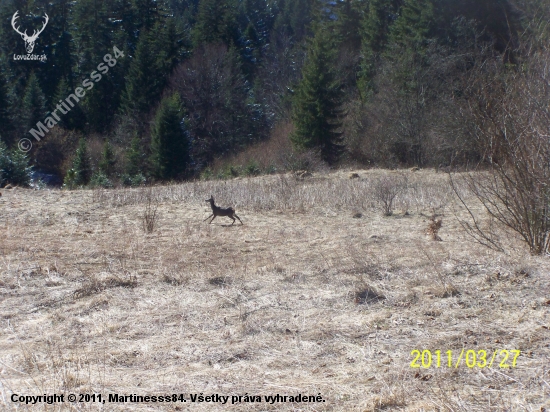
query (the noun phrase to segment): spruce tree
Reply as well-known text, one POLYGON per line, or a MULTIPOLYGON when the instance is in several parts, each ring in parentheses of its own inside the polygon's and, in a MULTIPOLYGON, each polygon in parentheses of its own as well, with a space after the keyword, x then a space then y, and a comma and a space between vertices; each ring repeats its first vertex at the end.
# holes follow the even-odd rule
POLYGON ((102 157, 99 166, 100 172, 104 174, 105 176, 110 177, 114 174, 114 170, 116 162, 115 154, 112 146, 109 141, 106 141, 103 148, 102 157))
POLYGON ((292 37, 295 42, 301 41, 308 31, 308 26, 312 19, 311 4, 311 0, 287 0, 281 6, 282 9, 276 19, 274 27, 276 31, 282 32, 292 37))
POLYGON ((180 49, 176 42, 176 28, 173 22, 167 21, 162 23, 158 23, 151 32, 143 32, 140 36, 135 54, 130 65, 126 80, 126 88, 123 98, 123 107, 125 112, 135 116, 148 112, 158 101, 161 93, 167 81, 167 77, 174 67, 179 57, 180 49))
POLYGON ((132 177, 142 173, 142 169, 144 161, 141 141, 138 137, 134 137, 131 142, 130 147, 126 154, 126 162, 125 171, 128 176, 132 177))
POLYGON ((334 39, 326 28, 320 27, 311 41, 308 50, 307 58, 302 71, 303 78, 298 86, 293 105, 293 119, 296 130, 291 136, 292 143, 298 148, 319 148, 323 159, 331 165, 337 161, 343 150, 341 129, 343 112, 342 107, 343 99, 341 85, 337 78, 333 65, 336 54, 334 39))
POLYGON ((394 83, 398 85, 403 92, 415 95, 421 92, 422 86, 419 82, 423 72, 429 64, 427 52, 430 39, 436 40, 436 17, 434 11, 434 0, 405 0, 398 18, 390 31, 390 40, 393 46, 386 51, 385 56, 394 68, 393 79, 394 83))
POLYGON ((377 63, 381 55, 386 49, 388 45, 391 27, 395 22, 398 17, 402 0, 371 0, 369 3, 361 25, 361 52, 360 71, 358 85, 361 96, 364 100, 371 94, 373 87, 372 81, 375 75, 377 63))
POLYGON ((12 131, 12 125, 10 115, 10 101, 8 95, 8 91, 3 72, 0 68, 0 140, 7 142, 11 141, 10 135, 12 131))
POLYGON ((167 97, 162 100, 153 121, 151 137, 151 144, 152 156, 151 161, 155 177, 165 180, 183 177, 189 164, 189 138, 183 121, 184 115, 179 94, 175 93, 171 96, 167 97))
POLYGON ((29 161, 26 155, 18 149, 9 150, 4 142, 0 140, 0 187, 9 183, 13 185, 26 186, 30 183, 32 169, 29 165, 29 161))
MULTIPOLYGON (((58 124, 62 127, 68 129, 83 129, 85 122, 84 114, 80 105, 75 105, 72 109, 65 114, 59 111, 56 113, 60 116, 61 120, 58 124)), ((60 101, 64 101, 71 93, 74 93, 74 88, 70 86, 70 83, 64 76, 60 81, 58 85, 51 104, 52 110, 56 110, 56 106, 61 104, 60 101)))
POLYGON ((355 2, 351 0, 343 0, 335 5, 335 11, 337 18, 334 23, 335 29, 335 33, 341 46, 345 46, 349 50, 353 51, 354 53, 358 51, 361 45, 361 23, 362 11, 361 7, 364 7, 361 2, 355 2))
POLYGON ((25 133, 32 128, 36 128, 37 122, 44 120, 46 112, 46 101, 37 77, 34 72, 33 72, 29 78, 25 89, 22 104, 22 110, 21 115, 23 128, 22 132, 25 133))
POLYGON ((133 8, 135 11, 135 16, 137 20, 138 28, 142 31, 147 31, 151 30, 159 19, 162 11, 163 7, 162 1, 154 0, 133 0, 133 8))
POLYGON ((390 39, 396 44, 410 49, 419 50, 425 46, 427 39, 433 35, 435 27, 434 0, 405 0, 400 12, 399 17, 391 28, 390 39))
POLYGON ((209 43, 213 43, 222 42, 228 46, 232 44, 237 44, 239 37, 237 17, 237 8, 235 0, 200 0, 197 16, 197 21, 193 29, 193 42, 196 47, 209 43))
POLYGON ((89 156, 85 139, 81 138, 79 144, 75 157, 73 161, 72 169, 69 171, 68 175, 74 179, 71 183, 75 186, 84 186, 88 184, 90 180, 92 170, 91 169, 90 159, 89 156))

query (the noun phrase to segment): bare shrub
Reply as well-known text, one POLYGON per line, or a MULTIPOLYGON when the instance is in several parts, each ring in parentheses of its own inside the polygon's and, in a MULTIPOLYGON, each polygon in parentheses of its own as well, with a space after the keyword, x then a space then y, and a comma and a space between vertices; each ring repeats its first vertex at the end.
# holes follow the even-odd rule
POLYGON ((82 286, 73 293, 74 299, 79 299, 100 293, 106 289, 118 287, 133 288, 137 286, 137 279, 135 275, 131 274, 127 274, 124 276, 113 275, 101 280, 95 275, 91 276, 82 286))
POLYGON ((73 295, 75 299, 87 297, 95 294, 99 293, 105 289, 105 285, 95 276, 93 276, 87 280, 82 286, 82 287, 74 291, 73 295))
POLYGON ((393 213, 394 202, 397 196, 405 190, 407 186, 407 178, 402 175, 384 175, 377 180, 374 185, 374 197, 382 209, 384 216, 391 216, 393 213))
POLYGON ((430 222, 427 229, 426 234, 430 236, 434 241, 441 241, 443 240, 439 237, 438 233, 442 226, 442 219, 436 219, 436 215, 435 214, 430 218, 430 222))
POLYGON ((144 211, 142 217, 142 222, 144 231, 149 234, 153 232, 156 226, 158 220, 158 216, 157 212, 158 208, 158 202, 155 198, 153 194, 152 188, 148 188, 145 194, 146 202, 144 211))
MULTIPOLYGON (((488 169, 485 173, 467 173, 461 179, 492 218, 502 225, 517 233, 528 246, 532 254, 538 255, 549 252, 550 240, 550 142, 548 135, 550 128, 550 73, 547 68, 550 64, 550 49, 546 48, 529 54, 527 58, 528 63, 517 68, 506 67, 498 58, 487 58, 479 62, 466 79, 467 84, 462 115, 473 124, 471 132, 483 156, 483 161, 477 169, 488 169)), ((482 244, 502 250, 502 246, 493 233, 481 227, 480 218, 475 216, 470 205, 466 204, 464 196, 457 188, 455 179, 450 179, 456 194, 469 213, 472 220, 461 222, 466 231, 482 244)))
POLYGON ((81 136, 78 132, 69 131, 59 127, 52 129, 48 136, 48 139, 44 139, 36 143, 35 160, 34 167, 38 170, 48 173, 52 173, 62 178, 71 166, 71 159, 78 145, 78 141, 81 136))

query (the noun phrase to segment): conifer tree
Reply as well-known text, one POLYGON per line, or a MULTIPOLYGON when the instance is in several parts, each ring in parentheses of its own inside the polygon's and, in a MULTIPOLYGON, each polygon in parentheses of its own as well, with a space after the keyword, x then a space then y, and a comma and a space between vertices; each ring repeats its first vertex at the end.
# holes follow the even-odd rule
POLYGON ((411 49, 418 50, 426 45, 426 40, 432 35, 435 28, 434 0, 405 0, 400 12, 399 17, 391 29, 390 37, 393 42, 411 49))
POLYGON ((222 42, 228 46, 238 43, 239 37, 237 15, 237 8, 235 0, 201 0, 199 4, 196 23, 193 30, 193 42, 195 47, 209 43, 213 43, 222 42))
POLYGON ((35 128, 37 122, 44 120, 46 112, 46 101, 37 77, 34 72, 33 72, 29 78, 24 92, 24 96, 22 102, 22 111, 21 115, 23 128, 22 132, 27 132, 31 128, 35 128))
POLYGON ((142 31, 149 31, 152 29, 159 19, 164 6, 162 1, 154 0, 133 0, 133 7, 135 11, 135 16, 137 20, 138 28, 142 31))
POLYGON ((130 147, 126 154, 126 163, 125 170, 127 175, 131 177, 135 176, 142 172, 144 160, 141 141, 138 137, 134 137, 131 142, 130 147))
MULTIPOLYGON (((83 129, 85 122, 84 114, 80 105, 75 105, 70 111, 65 114, 57 112, 61 119, 61 120, 58 124, 64 128, 69 129, 83 129)), ((55 110, 57 105, 61 104, 60 101, 64 101, 71 93, 74 93, 74 89, 64 76, 60 81, 53 97, 51 105, 52 111, 55 110)))
POLYGON ((11 150, 9 150, 4 142, 0 140, 0 187, 9 183, 13 185, 27 186, 30 182, 32 168, 29 164, 29 160, 26 154, 15 148, 11 150))
POLYGON ((162 179, 172 179, 183 177, 189 164, 189 139, 183 119, 184 115, 180 98, 178 94, 174 94, 162 100, 155 116, 152 127, 151 139, 151 146, 152 154, 151 161, 155 177, 162 179))
POLYGON ((342 90, 334 69, 333 64, 336 53, 334 40, 328 30, 324 27, 319 27, 309 45, 307 59, 302 70, 303 78, 298 87, 293 106, 293 119, 296 129, 291 138, 294 145, 299 148, 319 148, 323 159, 331 165, 337 161, 343 150, 341 129, 342 125, 342 90))
POLYGON ((10 101, 8 95, 8 91, 3 72, 0 68, 0 140, 3 140, 5 142, 11 142, 10 135, 12 131, 12 125, 10 115, 10 101))
POLYGON ((145 32, 140 35, 135 55, 130 65, 126 80, 126 88, 123 98, 123 107, 125 112, 135 116, 146 112, 157 103, 161 93, 166 83, 168 74, 172 71, 178 59, 180 48, 175 44, 176 30, 173 22, 168 21, 164 24, 159 22, 151 32, 145 32))
POLYGON ((64 184, 69 188, 73 188, 87 185, 90 181, 92 171, 89 156, 85 139, 81 138, 76 153, 74 160, 73 158, 72 168, 67 173, 64 180, 64 184))
POLYGON ((293 38, 295 42, 301 41, 308 31, 308 26, 311 21, 311 0, 286 0, 282 5, 282 10, 279 14, 275 22, 275 30, 284 32, 285 33, 293 38))
POLYGON ((335 29, 335 33, 338 38, 339 43, 349 49, 355 52, 360 48, 361 42, 361 20, 364 5, 360 2, 349 0, 342 0, 335 5, 336 20, 334 23, 335 29))
POLYGON ((358 85, 362 98, 365 99, 371 92, 373 87, 372 80, 376 71, 376 65, 382 53, 385 51, 389 41, 390 29, 398 17, 402 0, 370 0, 361 25, 361 30, 362 34, 360 71, 358 85))
POLYGON ((104 174, 105 176, 110 177, 114 174, 114 170, 116 161, 114 150, 112 146, 109 141, 106 141, 103 148, 102 156, 101 160, 99 164, 99 168, 100 172, 104 174))

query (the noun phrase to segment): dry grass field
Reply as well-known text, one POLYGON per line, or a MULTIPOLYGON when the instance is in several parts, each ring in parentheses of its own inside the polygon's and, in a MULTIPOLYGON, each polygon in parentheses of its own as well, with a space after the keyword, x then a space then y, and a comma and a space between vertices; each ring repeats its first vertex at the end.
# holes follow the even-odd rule
POLYGON ((159 410, 240 411, 550 411, 550 263, 547 257, 532 257, 514 234, 505 234, 507 253, 496 252, 476 244, 462 229, 457 218, 467 216, 457 205, 445 174, 428 171, 387 172, 357 171, 359 178, 349 179, 349 171, 303 178, 279 175, 220 182, 199 182, 151 188, 79 191, 4 189, 0 198, 0 409, 7 411, 48 411, 75 410, 134 411, 159 410), (12 394, 27 395, 83 393, 156 395, 185 394, 188 403, 143 404, 86 403, 26 406, 9 400, 12 394), (322 395, 324 403, 192 403, 188 394, 223 395, 322 395), (403 178, 407 185, 397 197, 394 214, 386 217, 374 197, 376 182, 386 175, 403 178), (468 367, 464 359, 455 367, 462 350, 487 351, 487 364, 495 350, 521 350, 515 368, 500 368, 501 352, 491 367, 468 367), (218 205, 235 207, 244 225, 219 216, 211 225, 203 221, 211 212, 206 200, 212 193, 218 205), (410 368, 413 350, 432 350, 434 357, 432 368, 410 368), (143 215, 149 201, 158 211, 153 233, 143 231, 143 215), (441 216, 440 242, 425 235, 433 212, 441 216), (435 368, 435 350, 441 350, 441 367, 435 368), (452 350, 453 361, 449 369, 446 352, 452 350))

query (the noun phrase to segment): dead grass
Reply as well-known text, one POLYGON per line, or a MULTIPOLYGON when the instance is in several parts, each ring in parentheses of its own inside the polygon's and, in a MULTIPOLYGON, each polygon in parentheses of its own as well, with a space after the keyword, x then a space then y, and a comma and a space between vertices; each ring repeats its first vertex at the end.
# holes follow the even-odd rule
MULTIPOLYGON (((532 256, 514 236, 506 236, 508 254, 482 248, 468 237, 453 214, 446 214, 440 243, 423 235, 435 207, 439 214, 451 208, 460 216, 461 210, 454 205, 445 175, 425 171, 407 172, 408 187, 395 198, 393 216, 383 218, 372 195, 376 181, 386 172, 371 170, 318 175, 302 180, 286 175, 218 182, 199 182, 152 188, 154 199, 158 201, 159 219, 152 235, 142 232, 142 212, 147 200, 147 188, 66 192, 18 190, 4 192, 0 200, 0 405, 3 410, 17 410, 9 400, 11 393, 34 395, 45 393, 116 393, 148 395, 177 393, 287 395, 322 393, 325 404, 265 404, 109 405, 108 411, 185 410, 453 411, 537 411, 549 407, 550 309, 550 265, 547 258, 532 256), (462 350, 518 349, 522 351, 516 369, 450 367, 411 369, 411 351, 428 349, 457 354, 462 350), (247 222, 243 227, 201 222, 210 212, 204 201, 211 193, 225 205, 234 207, 247 222), (359 178, 349 179, 349 173, 358 173, 359 178)), ((19 411, 100 410, 99 405, 83 404, 73 407, 19 405, 19 411)))

